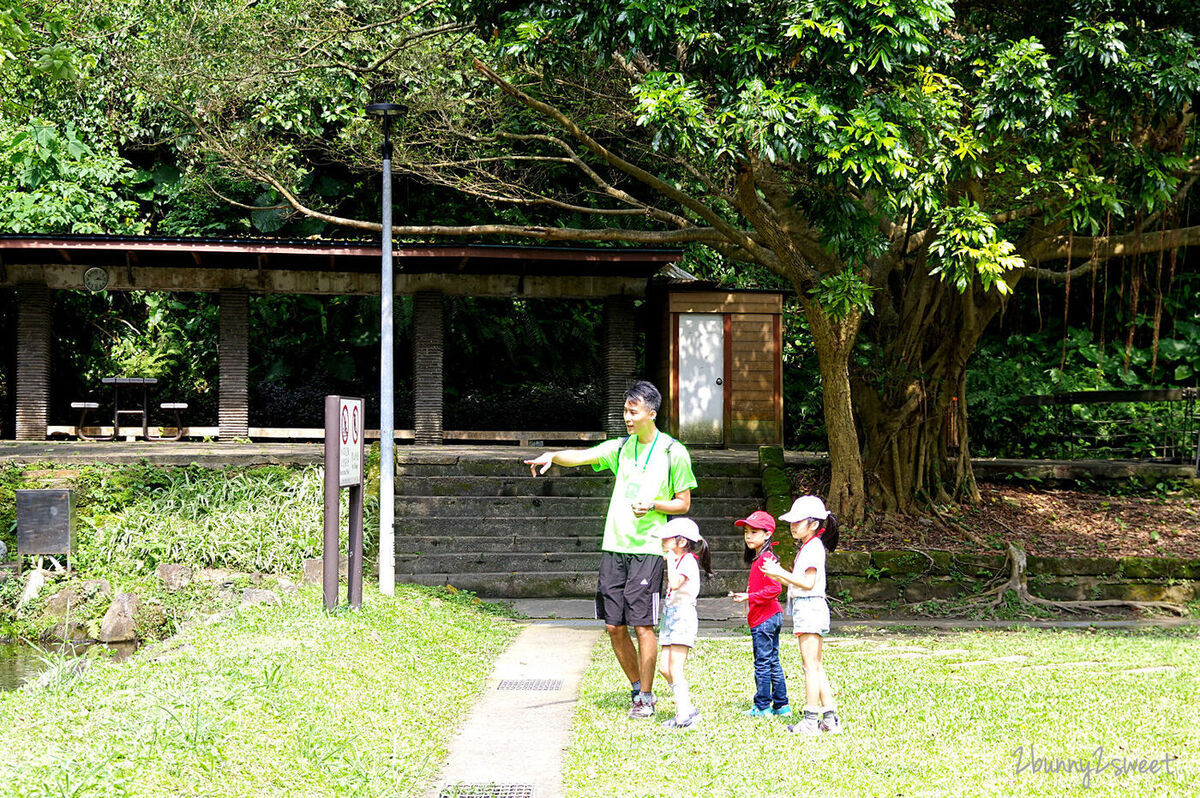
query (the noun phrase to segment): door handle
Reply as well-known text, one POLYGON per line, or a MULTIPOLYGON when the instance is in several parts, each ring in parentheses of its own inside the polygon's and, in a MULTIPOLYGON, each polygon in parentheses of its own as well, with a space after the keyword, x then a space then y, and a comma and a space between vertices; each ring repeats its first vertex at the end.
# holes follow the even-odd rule
POLYGON ((716 381, 716 385, 720 386, 723 385, 723 378, 717 378, 716 381))

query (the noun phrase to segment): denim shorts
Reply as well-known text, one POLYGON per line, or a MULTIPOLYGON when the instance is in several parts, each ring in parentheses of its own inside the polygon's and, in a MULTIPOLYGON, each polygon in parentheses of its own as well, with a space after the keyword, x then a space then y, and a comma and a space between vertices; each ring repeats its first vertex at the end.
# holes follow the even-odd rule
POLYGON ((689 604, 680 606, 665 606, 659 633, 659 646, 678 645, 683 645, 691 648, 695 646, 698 633, 698 617, 695 605, 689 604))
POLYGON ((793 619, 793 633, 797 635, 809 633, 813 633, 823 636, 827 636, 830 630, 830 613, 827 601, 824 596, 801 596, 791 599, 791 612, 793 619))

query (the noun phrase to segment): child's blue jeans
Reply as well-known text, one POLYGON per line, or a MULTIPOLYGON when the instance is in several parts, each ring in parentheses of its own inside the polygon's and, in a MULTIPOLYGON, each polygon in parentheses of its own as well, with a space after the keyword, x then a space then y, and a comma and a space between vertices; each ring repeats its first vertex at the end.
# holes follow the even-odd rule
POLYGON ((756 709, 781 708, 789 704, 785 679, 779 656, 779 646, 780 632, 783 622, 782 612, 776 614, 751 630, 751 635, 753 647, 756 690, 754 705, 756 709))

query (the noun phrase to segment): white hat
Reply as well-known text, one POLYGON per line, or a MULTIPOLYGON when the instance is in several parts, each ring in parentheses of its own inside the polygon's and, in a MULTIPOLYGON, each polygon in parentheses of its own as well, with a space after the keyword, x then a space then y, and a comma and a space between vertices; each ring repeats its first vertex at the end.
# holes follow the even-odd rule
POLYGON ((829 512, 820 497, 808 495, 797 498, 788 512, 778 517, 782 521, 791 523, 811 518, 823 520, 829 516, 829 512))
POLYGON ((658 529, 656 534, 661 538, 682 537, 690 541, 701 541, 701 535, 697 523, 687 517, 677 517, 672 519, 658 529))

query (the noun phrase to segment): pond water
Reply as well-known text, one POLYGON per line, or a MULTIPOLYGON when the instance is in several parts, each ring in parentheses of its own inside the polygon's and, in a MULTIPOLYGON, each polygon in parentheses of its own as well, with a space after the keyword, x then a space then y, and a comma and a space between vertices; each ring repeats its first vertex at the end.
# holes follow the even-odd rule
MULTIPOLYGON (((37 678, 50 664, 48 660, 52 654, 67 653, 81 657, 86 655, 89 645, 68 645, 52 646, 47 649, 38 648, 31 644, 23 642, 15 643, 0 643, 0 692, 18 689, 29 680, 37 678)), ((136 648, 135 644, 124 644, 98 645, 111 651, 115 660, 119 661, 130 655, 136 648)))

